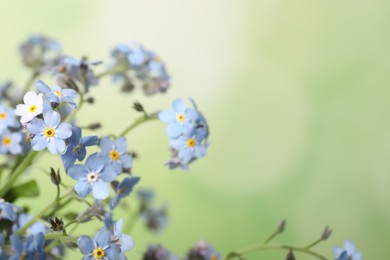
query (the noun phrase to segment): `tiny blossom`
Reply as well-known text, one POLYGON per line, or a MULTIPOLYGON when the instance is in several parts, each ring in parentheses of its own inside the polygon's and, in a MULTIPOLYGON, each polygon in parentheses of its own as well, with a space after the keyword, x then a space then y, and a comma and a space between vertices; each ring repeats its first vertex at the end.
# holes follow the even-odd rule
POLYGON ((25 104, 21 104, 17 105, 15 112, 16 115, 21 116, 20 123, 24 124, 30 121, 38 115, 42 113, 43 111, 43 99, 42 94, 38 94, 32 91, 28 91, 25 95, 23 99, 25 104))
POLYGON ((72 89, 64 89, 58 86, 54 86, 50 87, 43 82, 44 81, 38 80, 40 81, 37 81, 36 85, 39 91, 44 94, 48 101, 53 102, 59 104, 63 101, 68 103, 72 105, 76 108, 76 104, 74 100, 74 99, 78 97, 78 95, 76 91, 72 89))
POLYGON ((133 189, 134 186, 139 182, 140 178, 141 177, 133 177, 129 178, 126 178, 121 181, 116 188, 116 194, 110 201, 110 210, 112 210, 118 205, 119 201, 130 194, 133 189))
POLYGON ((16 212, 22 209, 11 203, 5 202, 3 198, 2 200, 0 197, 0 220, 4 218, 8 219, 12 221, 16 220, 16 212))
POLYGON ((105 226, 98 231, 93 239, 85 235, 83 235, 78 239, 77 243, 80 250, 84 255, 82 259, 85 260, 110 259, 109 260, 119 259, 120 253, 121 255, 121 250, 119 246, 111 242, 111 233, 105 226))
POLYGON ((137 196, 140 202, 140 211, 141 213, 145 210, 150 207, 152 203, 155 196, 155 194, 153 190, 151 189, 141 189, 137 191, 137 196))
POLYGON ((154 208, 150 207, 146 208, 142 213, 141 211, 141 216, 146 226, 150 231, 155 232, 159 232, 163 230, 167 225, 168 224, 167 211, 167 207, 163 206, 159 208, 154 208))
POLYGON ((175 139, 171 139, 170 142, 171 146, 177 150, 178 150, 178 156, 181 161, 186 164, 190 162, 193 158, 200 158, 206 155, 207 144, 203 143, 201 138, 200 138, 194 134, 195 135, 185 136, 180 136, 179 138, 175 139))
POLYGON ((187 135, 193 131, 194 127, 194 121, 198 119, 198 113, 193 109, 187 108, 184 102, 180 99, 175 99, 172 104, 173 110, 164 110, 159 113, 159 119, 164 122, 168 123, 167 131, 167 135, 171 138, 176 138, 183 134, 187 135))
POLYGON ((177 260, 181 259, 172 254, 165 248, 161 245, 151 245, 153 244, 149 245, 146 251, 147 252, 144 252, 142 260, 177 260))
POLYGON ((347 240, 344 244, 344 248, 336 247, 333 250, 334 256, 339 259, 345 250, 347 253, 348 258, 346 259, 355 260, 362 260, 362 253, 357 251, 355 251, 355 246, 352 242, 347 240))
POLYGON ((81 128, 77 127, 78 126, 73 126, 72 129, 72 135, 69 137, 68 142, 68 146, 66 151, 61 157, 64 163, 65 168, 69 168, 70 167, 74 164, 76 160, 81 161, 85 158, 86 154, 86 146, 90 146, 97 145, 98 143, 98 137, 96 136, 91 136, 83 137, 82 139, 82 133, 81 128))
POLYGON ((79 182, 75 186, 75 190, 81 198, 85 198, 91 191, 94 199, 104 199, 108 197, 110 191, 108 186, 106 182, 112 181, 116 178, 117 174, 110 166, 105 166, 102 158, 99 153, 94 153, 87 158, 85 165, 74 165, 68 169, 68 175, 79 182))
POLYGON ((66 148, 65 139, 69 138, 72 133, 71 129, 71 125, 67 123, 61 123, 59 113, 55 111, 49 111, 44 114, 44 119, 35 119, 32 121, 27 126, 28 131, 35 136, 33 138, 31 142, 32 148, 37 151, 40 151, 47 147, 50 152, 54 154, 63 154, 66 148))
POLYGON ((105 226, 110 230, 112 235, 111 238, 111 243, 118 244, 116 245, 120 246, 121 250, 122 253, 126 252, 130 250, 134 247, 134 242, 132 238, 128 235, 122 233, 123 222, 122 218, 115 222, 112 221, 111 214, 108 214, 106 218, 105 219, 105 226))
POLYGON ((61 51, 61 48, 58 42, 47 37, 42 35, 33 35, 24 43, 20 46, 19 50, 22 57, 23 63, 28 67, 29 67, 41 70, 46 70, 50 67, 54 65, 58 58, 61 51))
POLYGON ((105 164, 112 166, 118 174, 122 172, 124 168, 125 169, 132 167, 132 159, 131 155, 127 153, 127 141, 125 137, 121 137, 114 141, 111 140, 110 137, 105 137, 100 140, 100 147, 102 151, 102 156, 104 160, 105 164))
POLYGON ((20 239, 16 234, 11 235, 10 239, 11 241, 12 246, 15 252, 12 255, 11 259, 17 260, 18 259, 30 259, 45 260, 46 258, 46 254, 44 250, 45 243, 45 239, 44 234, 41 232, 35 235, 31 235, 27 237, 25 242, 23 243, 20 239))
POLYGON ((196 260, 200 259, 205 260, 217 260, 221 259, 221 257, 219 253, 215 251, 213 247, 211 245, 204 241, 199 241, 197 245, 190 249, 186 256, 185 260, 196 260))
POLYGON ((77 90, 77 85, 72 80, 76 80, 81 83, 86 87, 86 92, 88 92, 89 87, 92 86, 98 85, 99 79, 95 74, 91 68, 93 66, 103 63, 99 61, 88 61, 84 58, 80 60, 74 58, 69 56, 62 56, 59 63, 54 69, 54 72, 56 76, 58 84, 64 87, 68 87, 77 90))
POLYGON ((23 149, 21 144, 22 138, 22 133, 18 132, 11 132, 7 130, 4 130, 0 135, 0 153, 5 154, 9 153, 15 155, 22 153, 23 149))
POLYGON ((20 125, 15 116, 14 110, 5 106, 0 105, 0 132, 10 127, 12 128, 12 127, 16 128, 20 126, 20 125))

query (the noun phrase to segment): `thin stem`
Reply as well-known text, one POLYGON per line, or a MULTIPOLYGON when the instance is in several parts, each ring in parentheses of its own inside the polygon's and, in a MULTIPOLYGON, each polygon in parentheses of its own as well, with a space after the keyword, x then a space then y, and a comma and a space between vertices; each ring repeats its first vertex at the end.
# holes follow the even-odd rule
POLYGON ((277 230, 272 234, 265 240, 264 244, 267 244, 274 238, 279 234, 281 233, 277 230))
POLYGON ((105 76, 113 74, 122 73, 126 72, 127 68, 124 66, 118 66, 103 72, 99 74, 97 74, 97 76, 99 79, 105 76))
POLYGON ((60 194, 60 185, 56 185, 57 189, 57 191, 56 200, 59 200, 60 194))
POLYGON ((3 186, 0 191, 0 198, 4 196, 12 187, 16 181, 20 176, 20 175, 24 173, 25 169, 30 165, 37 154, 37 152, 33 150, 32 149, 18 166, 12 173, 7 180, 7 181, 3 186))
POLYGON ((146 114, 142 117, 141 117, 136 120, 128 127, 121 133, 120 132, 119 137, 123 137, 124 136, 133 129, 145 122, 153 120, 158 119, 157 114, 158 113, 153 113, 155 114, 146 115, 146 114))
POLYGON ((246 248, 241 250, 235 251, 227 255, 225 259, 226 260, 236 257, 241 258, 241 256, 258 251, 265 250, 275 250, 282 249, 295 251, 308 254, 309 255, 316 257, 317 259, 324 260, 330 260, 324 256, 313 251, 307 248, 281 244, 259 244, 261 245, 257 245, 246 248))
POLYGON ((308 249, 312 248, 313 247, 324 240, 322 238, 321 239, 320 237, 319 239, 307 246, 305 247, 308 249))
POLYGON ((67 192, 57 199, 50 203, 45 207, 38 213, 32 218, 22 227, 17 231, 18 236, 19 235, 22 235, 25 231, 28 228, 37 220, 44 214, 48 212, 50 209, 51 208, 56 206, 60 201, 73 193, 73 187, 71 190, 70 188, 67 192))
POLYGON ((75 219, 71 221, 64 226, 64 229, 75 223, 79 223, 80 222, 76 219, 75 219))

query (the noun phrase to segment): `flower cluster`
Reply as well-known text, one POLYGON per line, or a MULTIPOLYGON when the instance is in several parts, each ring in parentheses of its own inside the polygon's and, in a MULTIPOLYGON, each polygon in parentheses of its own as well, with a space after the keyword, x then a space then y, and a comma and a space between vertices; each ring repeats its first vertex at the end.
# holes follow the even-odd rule
POLYGON ((174 100, 172 105, 173 109, 171 110, 164 110, 159 113, 159 119, 168 124, 166 132, 170 140, 172 154, 171 158, 167 163, 170 169, 180 167, 183 169, 188 169, 188 164, 201 157, 205 156, 208 145, 209 128, 206 120, 202 113, 197 108, 193 100, 191 100, 194 108, 187 108, 184 102, 180 99, 174 100))

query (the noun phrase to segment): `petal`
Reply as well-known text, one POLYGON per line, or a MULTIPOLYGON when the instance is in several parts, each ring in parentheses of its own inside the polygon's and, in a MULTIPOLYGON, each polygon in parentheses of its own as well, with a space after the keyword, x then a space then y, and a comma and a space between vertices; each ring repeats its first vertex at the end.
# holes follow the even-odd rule
POLYGON ((187 163, 192 159, 193 153, 191 150, 187 149, 182 149, 180 150, 178 155, 180 159, 186 163, 187 163))
POLYGON ((44 114, 44 121, 46 125, 46 126, 51 127, 57 127, 60 123, 60 116, 58 112, 51 110, 44 114))
POLYGON ((78 97, 78 93, 75 90, 71 89, 62 89, 62 93, 65 94, 63 95, 73 99, 78 97))
POLYGON ((98 173, 103 170, 104 164, 104 163, 99 153, 95 153, 91 155, 87 158, 87 160, 85 164, 87 168, 98 173))
POLYGON ((72 128, 72 132, 71 136, 70 136, 68 141, 72 144, 74 145, 78 145, 80 142, 82 135, 81 128, 76 126, 73 126, 72 128))
POLYGON ((72 125, 68 123, 62 123, 56 128, 55 132, 56 136, 60 139, 64 139, 69 138, 72 134, 72 125))
POLYGON ((31 142, 32 148, 33 149, 36 151, 42 151, 47 145, 47 141, 45 137, 36 135, 32 140, 31 142))
POLYGON ((125 252, 131 250, 134 246, 134 241, 130 236, 126 234, 122 234, 120 241, 121 247, 122 252, 125 252))
POLYGON ((104 182, 99 180, 93 184, 92 190, 92 194, 94 198, 98 200, 101 199, 105 199, 109 196, 110 192, 108 185, 104 182))
POLYGON ((127 139, 123 137, 118 138, 115 142, 115 145, 118 152, 121 153, 126 152, 128 144, 127 143, 127 139))
POLYGON ((24 95, 23 100, 26 105, 30 104, 34 104, 38 100, 38 96, 37 93, 33 92, 34 91, 30 91, 28 92, 24 95))
POLYGON ((352 242, 347 240, 346 242, 345 240, 344 247, 346 251, 347 251, 349 256, 351 256, 355 251, 355 246, 352 242))
POLYGON ((80 250, 84 255, 88 254, 92 252, 93 252, 94 248, 94 241, 89 237, 85 235, 83 235, 78 239, 77 243, 80 250))
POLYGON ((196 146, 195 149, 195 154, 194 152, 195 157, 200 158, 205 156, 206 154, 206 149, 207 151, 206 147, 199 145, 200 146, 196 146))
POLYGON ((132 159, 131 155, 127 154, 124 154, 120 156, 120 161, 122 162, 123 168, 131 168, 132 166, 132 159))
POLYGON ((182 130, 180 124, 179 124, 175 122, 174 123, 170 123, 167 128, 166 133, 169 136, 167 137, 173 138, 177 138, 182 132, 182 130))
POLYGON ((180 137, 182 138, 172 139, 170 141, 170 145, 174 148, 178 150, 185 146, 185 142, 186 142, 185 138, 180 137))
POLYGON ((89 136, 82 138, 81 144, 84 146, 90 146, 97 145, 99 141, 97 136, 89 136))
POLYGON ((63 154, 66 150, 66 146, 65 141, 54 137, 50 138, 49 137, 49 141, 47 143, 47 147, 50 152, 54 154, 63 154))
POLYGON ((45 93, 44 94, 48 92, 51 92, 51 88, 42 81, 40 80, 39 80, 36 82, 36 86, 39 92, 40 91, 41 93, 45 93))
MULTIPOLYGON (((100 179, 101 179, 105 182, 109 182, 114 180, 117 177, 118 173, 117 169, 116 169, 110 165, 106 165, 102 171, 99 175, 100 179)), ((120 172, 122 170, 121 166, 120 168, 120 172)))
POLYGON ((24 114, 28 113, 28 106, 27 106, 23 104, 18 104, 16 107, 15 112, 14 110, 15 115, 20 116, 24 115, 24 114))
POLYGON ((100 147, 103 152, 107 152, 111 151, 114 147, 114 144, 110 138, 111 137, 105 137, 100 140, 100 147))
POLYGON ((94 238, 97 243, 99 247, 104 247, 110 243, 111 241, 111 232, 105 227, 103 227, 97 232, 94 238))
POLYGON ((75 190, 77 193, 81 198, 85 198, 91 191, 92 189, 90 184, 86 181, 82 181, 84 180, 80 181, 75 185, 75 190))
POLYGON ((174 111, 170 110, 164 110, 159 113, 159 119, 164 122, 168 123, 175 122, 176 120, 176 113, 174 111))
POLYGON ((196 121, 198 119, 198 115, 199 115, 197 111, 193 109, 186 109, 185 116, 186 114, 186 118, 190 119, 188 120, 196 121))
POLYGON ((68 169, 68 175, 75 180, 81 180, 85 178, 88 173, 88 169, 83 165, 77 164, 78 165, 74 165, 68 169))
POLYGON ((14 221, 16 218, 16 213, 12 205, 8 204, 9 203, 4 203, 1 214, 5 216, 4 217, 12 221, 14 221))
POLYGON ((178 99, 174 100, 172 105, 175 112, 184 112, 186 108, 185 104, 181 99, 178 99))
POLYGON ((110 247, 105 250, 105 255, 107 258, 108 259, 119 259, 120 254, 121 252, 120 247, 114 244, 110 244, 110 247))
POLYGON ((27 126, 28 131, 33 134, 35 135, 39 134, 43 132, 45 127, 43 120, 39 119, 34 119, 36 120, 32 120, 27 126))

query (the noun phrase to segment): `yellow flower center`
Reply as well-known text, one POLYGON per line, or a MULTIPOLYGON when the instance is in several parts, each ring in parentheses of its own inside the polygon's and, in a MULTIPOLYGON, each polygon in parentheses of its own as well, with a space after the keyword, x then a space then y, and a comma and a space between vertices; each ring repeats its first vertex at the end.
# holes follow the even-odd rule
POLYGON ((187 141, 186 146, 187 144, 187 147, 193 148, 196 144, 196 140, 193 138, 189 138, 187 141))
POLYGON ((93 257, 96 259, 103 259, 105 255, 105 253, 103 249, 99 247, 98 247, 94 249, 93 253, 93 257))
POLYGON ((154 58, 155 62, 161 63, 161 58, 158 56, 157 56, 154 58))
POLYGON ((4 145, 10 145, 11 143, 11 138, 7 137, 5 137, 5 139, 4 137, 2 141, 4 145))
POLYGON ((0 119, 5 119, 7 116, 7 114, 3 112, 1 112, 0 115, 0 119))
POLYGON ((111 159, 111 160, 115 161, 119 159, 119 153, 115 150, 113 150, 109 152, 109 156, 111 159))
POLYGON ((53 92, 56 96, 61 97, 63 96, 63 93, 60 91, 53 91, 53 92))
POLYGON ((98 177, 98 174, 97 173, 92 171, 93 172, 89 172, 87 175, 87 180, 89 183, 93 183, 97 181, 98 177))
POLYGON ((44 134, 46 137, 50 138, 54 136, 55 134, 55 132, 53 128, 46 128, 44 134))
POLYGON ((177 115, 176 118, 178 122, 184 122, 186 118, 184 114, 181 113, 177 115))
POLYGON ((218 260, 218 257, 216 256, 212 256, 210 260, 218 260))
POLYGON ((36 111, 37 107, 34 105, 32 105, 31 107, 30 105, 29 112, 34 113, 36 111))

